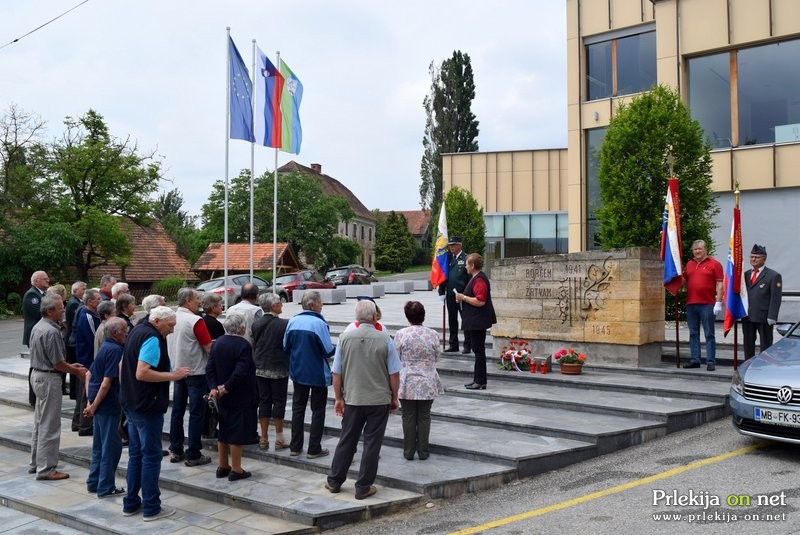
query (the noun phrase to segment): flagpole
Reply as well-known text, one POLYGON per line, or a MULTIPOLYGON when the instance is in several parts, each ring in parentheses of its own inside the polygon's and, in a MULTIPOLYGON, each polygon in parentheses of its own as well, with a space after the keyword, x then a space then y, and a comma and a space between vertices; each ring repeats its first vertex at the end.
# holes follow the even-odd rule
MULTIPOLYGON (((253 283, 254 269, 254 157, 255 137, 254 135, 251 143, 250 174, 250 192, 249 235, 250 233, 249 248, 249 264, 250 282, 253 283)), ((252 38, 252 83, 253 91, 251 91, 251 108, 255 111, 255 103, 256 93, 255 89, 256 83, 256 40, 252 38)), ((255 135, 255 116, 253 123, 255 135)))
MULTIPOLYGON (((734 341, 733 354, 733 369, 735 372, 738 368, 738 327, 739 319, 735 319, 733 325, 734 332, 734 336, 733 343, 734 341)), ((737 182, 737 186, 734 192, 735 205, 734 207, 736 211, 739 207, 740 192, 738 186, 738 180, 737 182)), ((747 291, 746 288, 740 288, 740 292, 743 291, 747 291)), ((735 274, 735 268, 734 271, 735 274)))
POLYGON ((229 150, 230 128, 230 93, 231 87, 230 68, 230 27, 226 27, 227 34, 226 47, 226 86, 225 90, 226 98, 226 118, 225 155, 224 188, 224 279, 225 297, 223 300, 223 312, 227 310, 228 265, 228 198, 229 176, 229 150))
MULTIPOLYGON (((273 293, 277 292, 276 286, 274 282, 277 276, 277 210, 278 188, 278 155, 279 147, 274 147, 274 169, 273 192, 273 261, 272 263, 273 293)), ((276 50, 276 69, 279 68, 280 62, 280 52, 276 50)), ((282 125, 276 125, 275 127, 280 128, 282 125)))

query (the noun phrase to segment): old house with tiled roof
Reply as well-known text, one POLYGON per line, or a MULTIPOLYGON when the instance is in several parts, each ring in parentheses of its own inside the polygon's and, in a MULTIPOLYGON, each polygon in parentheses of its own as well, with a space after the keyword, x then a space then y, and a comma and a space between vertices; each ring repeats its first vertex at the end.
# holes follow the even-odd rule
POLYGON ((322 164, 313 164, 309 167, 291 161, 277 169, 279 173, 285 173, 296 171, 306 175, 318 178, 323 190, 326 195, 337 195, 342 197, 347 201, 354 213, 354 217, 349 221, 340 221, 338 227, 338 235, 355 241, 361 246, 362 252, 357 262, 369 269, 374 271, 375 220, 371 211, 365 207, 361 201, 343 184, 339 180, 322 173, 322 164))
POLYGON ((129 233, 131 245, 131 251, 129 264, 122 266, 110 261, 107 265, 92 268, 89 272, 89 281, 97 281, 104 275, 109 274, 115 276, 118 280, 127 282, 132 290, 148 290, 155 283, 170 277, 177 276, 188 282, 194 282, 199 279, 192 271, 187 260, 179 254, 175 243, 159 222, 154 220, 148 227, 138 225, 131 220, 125 219, 123 223, 129 233))
MULTIPOLYGON (((224 272, 224 243, 210 243, 206 249, 191 268, 205 279, 221 276, 224 272)), ((228 243, 228 274, 249 273, 250 267, 250 243, 228 243)), ((273 243, 253 243, 253 265, 256 272, 273 271, 273 243)), ((290 244, 278 242, 277 247, 277 273, 286 273, 300 269, 300 264, 290 244)))

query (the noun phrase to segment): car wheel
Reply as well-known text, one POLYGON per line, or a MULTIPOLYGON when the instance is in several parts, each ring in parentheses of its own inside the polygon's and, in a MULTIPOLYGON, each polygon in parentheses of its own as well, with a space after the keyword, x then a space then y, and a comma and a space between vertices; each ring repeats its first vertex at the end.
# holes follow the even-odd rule
POLYGON ((287 294, 280 294, 280 299, 281 303, 285 303, 284 304, 288 302, 288 298, 287 294))

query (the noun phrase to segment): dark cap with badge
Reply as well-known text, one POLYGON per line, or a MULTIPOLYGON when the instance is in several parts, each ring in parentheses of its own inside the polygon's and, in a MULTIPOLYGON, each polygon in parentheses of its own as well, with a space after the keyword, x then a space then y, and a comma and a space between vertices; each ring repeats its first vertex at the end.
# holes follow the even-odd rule
POLYGON ((450 236, 447 245, 462 244, 461 237, 456 235, 452 235, 454 236, 450 236))
POLYGON ((766 248, 764 246, 757 244, 755 244, 752 249, 751 254, 752 255, 767 256, 766 248))

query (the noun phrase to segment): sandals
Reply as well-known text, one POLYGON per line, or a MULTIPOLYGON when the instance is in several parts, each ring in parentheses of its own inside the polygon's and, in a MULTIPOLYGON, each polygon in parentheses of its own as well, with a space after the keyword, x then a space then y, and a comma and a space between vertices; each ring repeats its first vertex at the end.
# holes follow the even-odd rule
POLYGON ((263 437, 259 439, 259 443, 258 446, 260 450, 268 450, 269 448, 269 442, 268 438, 264 437, 263 437))
POLYGON ((289 444, 281 440, 277 439, 275 442, 275 451, 279 451, 283 449, 289 448, 289 444))

